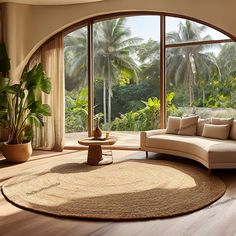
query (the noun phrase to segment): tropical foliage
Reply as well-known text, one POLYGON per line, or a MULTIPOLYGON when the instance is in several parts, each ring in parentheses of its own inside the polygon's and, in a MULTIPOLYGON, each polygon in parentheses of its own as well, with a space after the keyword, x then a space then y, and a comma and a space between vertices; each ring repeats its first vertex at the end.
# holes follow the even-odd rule
POLYGON ((9 129, 9 138, 8 143, 13 144, 19 144, 31 140, 32 136, 32 126, 40 127, 44 125, 43 118, 45 116, 51 116, 51 111, 49 105, 42 103, 41 96, 42 92, 49 94, 51 90, 51 83, 49 79, 44 72, 41 64, 38 64, 30 70, 26 69, 23 73, 20 83, 11 85, 11 80, 7 78, 2 78, 0 81, 0 124, 9 129))
MULTIPOLYGON (((183 46, 175 48, 168 49, 167 52, 166 65, 167 63, 167 81, 173 84, 177 87, 181 84, 183 84, 187 90, 189 94, 185 94, 185 97, 189 97, 189 105, 192 106, 195 99, 194 88, 197 82, 201 79, 201 86, 203 89, 203 98, 205 95, 205 86, 208 82, 211 76, 211 68, 215 67, 215 69, 220 76, 220 73, 216 59, 214 55, 205 51, 212 45, 200 44, 196 46, 183 46)), ((167 34, 167 43, 176 43, 192 41, 200 41, 209 40, 212 38, 208 35, 202 38, 201 33, 207 28, 204 26, 200 26, 193 22, 186 20, 185 23, 180 23, 178 32, 171 32, 167 34)))
POLYGON ((87 82, 87 31, 85 28, 81 28, 83 29, 78 30, 73 33, 66 36, 65 37, 64 54, 65 60, 65 88, 67 91, 71 91, 76 88, 78 91, 82 88, 86 86, 87 82))
MULTIPOLYGON (((94 83, 94 113, 100 115, 103 129, 131 131, 136 131, 151 129, 160 127, 160 42, 150 39, 146 42, 136 37, 131 37, 130 30, 126 25, 126 17, 98 22, 94 24, 94 83)), ((169 47, 166 51, 166 70, 167 80, 166 89, 168 95, 166 99, 167 105, 167 115, 181 115, 188 111, 194 113, 201 109, 221 109, 236 108, 236 48, 235 43, 214 45, 210 44, 201 44, 190 46, 169 47)), ((87 64, 86 51, 87 39, 86 28, 82 28, 65 37, 65 63, 66 101, 66 132, 86 131, 88 114, 87 64)), ((204 34, 207 27, 187 20, 181 21, 177 30, 166 34, 166 44, 210 40, 211 36, 204 34)))
POLYGON ((119 19, 103 21, 95 24, 94 29, 94 52, 95 50, 94 63, 95 71, 97 78, 103 80, 103 104, 104 125, 111 124, 111 100, 113 95, 112 91, 112 87, 119 82, 119 81, 123 76, 137 80, 138 78, 138 68, 136 63, 132 56, 133 55, 138 44, 141 40, 138 38, 130 37, 130 31, 125 25, 125 18, 119 18, 119 19))
MULTIPOLYGON (((160 128, 160 101, 158 98, 154 97, 155 98, 149 98, 147 102, 143 101, 142 102, 144 106, 145 107, 136 111, 131 111, 120 116, 120 118, 116 118, 112 123, 112 130, 129 131, 133 131, 135 130, 140 131, 149 130, 153 129, 160 128)), ((174 97, 174 93, 171 93, 167 95, 167 111, 169 114, 173 114, 176 112, 176 108, 172 102, 172 101, 174 97)))
POLYGON ((140 63, 141 61, 140 71, 141 71, 140 75, 142 79, 151 79, 155 78, 156 80, 159 78, 160 74, 160 46, 159 42, 149 39, 149 41, 140 45, 138 51, 138 56, 140 63))
POLYGON ((78 93, 73 91, 69 92, 66 92, 66 99, 65 104, 66 102, 65 115, 65 124, 66 132, 76 132, 87 131, 88 110, 88 93, 87 88, 84 88, 80 90, 79 96, 78 93))

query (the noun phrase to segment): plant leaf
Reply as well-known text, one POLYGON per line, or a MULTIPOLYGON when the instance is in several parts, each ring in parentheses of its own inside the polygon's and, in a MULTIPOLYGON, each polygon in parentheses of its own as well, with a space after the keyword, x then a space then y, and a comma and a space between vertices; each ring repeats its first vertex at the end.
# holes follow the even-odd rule
POLYGON ((49 105, 47 104, 43 104, 39 101, 35 101, 35 103, 34 101, 30 107, 31 112, 36 114, 40 114, 46 116, 50 116, 51 114, 51 109, 49 105))
POLYGON ((29 123, 33 126, 39 127, 44 126, 44 124, 42 120, 35 114, 31 114, 29 118, 28 119, 29 123))
POLYGON ((41 84, 39 85, 41 85, 41 89, 44 93, 49 94, 50 94, 51 90, 51 82, 47 77, 41 80, 41 84))

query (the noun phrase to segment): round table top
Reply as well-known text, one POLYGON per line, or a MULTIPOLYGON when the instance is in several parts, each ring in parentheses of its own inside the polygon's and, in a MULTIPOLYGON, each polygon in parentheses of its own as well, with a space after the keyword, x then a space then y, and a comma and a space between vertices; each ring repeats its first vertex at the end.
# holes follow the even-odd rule
POLYGON ((103 140, 94 139, 94 137, 90 137, 82 139, 79 139, 78 142, 79 144, 87 146, 92 145, 113 145, 115 142, 116 144, 117 138, 113 136, 111 136, 107 139, 103 140))

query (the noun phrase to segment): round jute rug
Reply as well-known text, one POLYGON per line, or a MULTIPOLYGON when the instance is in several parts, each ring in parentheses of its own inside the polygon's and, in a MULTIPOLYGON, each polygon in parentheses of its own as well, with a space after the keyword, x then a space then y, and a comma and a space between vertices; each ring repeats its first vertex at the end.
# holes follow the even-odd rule
POLYGON ((127 220, 170 217, 195 211, 213 202, 222 196, 226 189, 225 184, 217 177, 213 175, 209 175, 206 169, 186 164, 157 160, 127 160, 104 166, 90 166, 84 163, 58 163, 54 166, 40 172, 37 167, 34 174, 13 178, 6 182, 2 187, 2 191, 5 197, 11 202, 21 207, 39 212, 47 213, 58 216, 85 218, 117 220, 127 220))

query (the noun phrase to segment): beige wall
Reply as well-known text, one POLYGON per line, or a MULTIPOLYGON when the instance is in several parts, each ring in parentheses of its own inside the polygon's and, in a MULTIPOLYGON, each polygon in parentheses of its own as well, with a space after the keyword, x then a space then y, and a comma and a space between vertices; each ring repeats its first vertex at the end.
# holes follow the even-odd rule
POLYGON ((133 11, 152 11, 174 13, 191 17, 207 22, 224 30, 232 35, 236 36, 236 31, 235 22, 236 18, 235 14, 236 4, 235 0, 164 0, 106 0, 101 2, 86 4, 82 4, 62 6, 33 6, 10 3, 4 3, 7 23, 6 35, 8 50, 12 68, 11 71, 11 77, 18 78, 29 58, 36 49, 52 35, 72 24, 93 16, 114 12, 133 11))
POLYGON ((28 30, 27 31, 31 16, 30 11, 30 6, 24 5, 9 4, 5 4, 5 11, 4 11, 6 19, 7 25, 5 29, 6 34, 5 37, 7 44, 7 48, 11 64, 11 71, 10 75, 14 78, 17 79, 21 73, 24 66, 24 62, 28 53, 30 52, 28 45, 33 43, 31 40, 31 34, 28 30))

